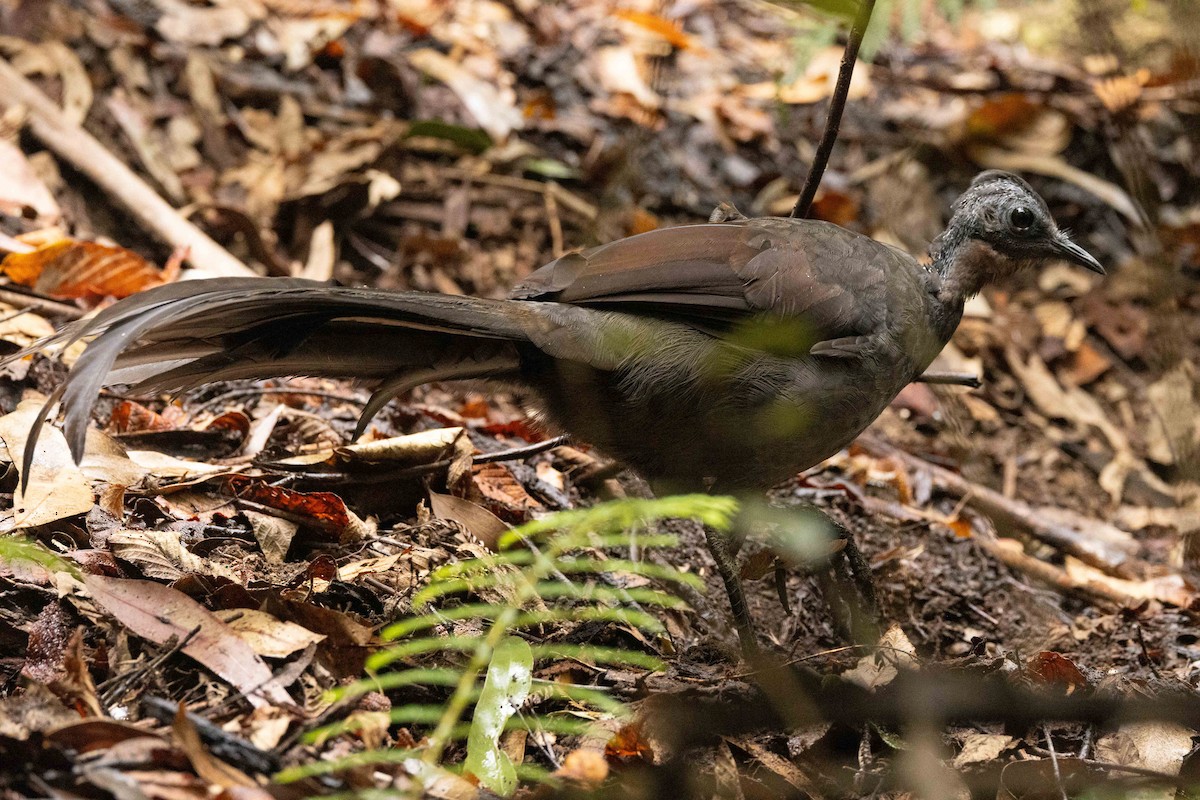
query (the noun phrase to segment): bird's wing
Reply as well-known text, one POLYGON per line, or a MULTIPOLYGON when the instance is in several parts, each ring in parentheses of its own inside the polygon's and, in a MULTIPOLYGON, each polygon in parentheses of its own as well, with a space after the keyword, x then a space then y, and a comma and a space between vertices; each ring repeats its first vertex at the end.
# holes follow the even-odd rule
POLYGON ((814 342, 874 335, 887 321, 887 283, 897 270, 912 274, 917 262, 893 248, 834 225, 818 221, 775 218, 758 219, 660 229, 559 258, 531 274, 511 292, 515 299, 553 301, 686 321, 704 328, 726 330, 744 321, 768 315, 803 321, 814 342))

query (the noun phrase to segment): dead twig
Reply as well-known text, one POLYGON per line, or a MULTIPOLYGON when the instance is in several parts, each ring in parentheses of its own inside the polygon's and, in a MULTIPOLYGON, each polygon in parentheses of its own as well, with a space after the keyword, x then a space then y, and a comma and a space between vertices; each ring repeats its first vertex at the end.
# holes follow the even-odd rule
POLYGON ((0 58, 0 109, 5 110, 19 106, 27 108, 29 129, 41 142, 89 178, 121 205, 149 232, 171 247, 188 251, 187 262, 211 274, 228 277, 243 277, 256 275, 253 271, 197 227, 185 219, 125 164, 82 128, 69 120, 54 103, 5 59, 0 58))
POLYGON ((982 387, 982 381, 978 376, 970 373, 944 372, 926 372, 916 378, 915 382, 944 385, 957 385, 977 389, 982 387))
POLYGON ((1001 493, 970 481, 958 474, 880 441, 864 437, 858 440, 869 452, 893 458, 911 468, 929 473, 941 489, 959 497, 966 497, 968 505, 999 523, 1006 523, 1051 546, 1107 573, 1124 577, 1136 577, 1146 565, 1135 556, 1136 542, 1127 534, 1100 521, 1089 521, 1086 533, 1055 520, 1042 509, 1038 509, 1020 500, 1006 497, 1001 493))
POLYGON ((48 298, 16 290, 10 287, 0 288, 0 301, 24 312, 29 311, 39 314, 48 315, 70 320, 76 320, 82 317, 85 312, 81 309, 73 305, 48 298))

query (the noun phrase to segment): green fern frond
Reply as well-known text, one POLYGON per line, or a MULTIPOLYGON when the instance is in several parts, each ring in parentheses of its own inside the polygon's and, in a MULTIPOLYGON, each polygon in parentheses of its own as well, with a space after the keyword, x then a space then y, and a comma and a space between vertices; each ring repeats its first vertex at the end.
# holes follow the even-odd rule
MULTIPOLYGON (((503 536, 497 553, 438 567, 411 600, 415 614, 385 627, 380 636, 392 644, 367 658, 368 677, 330 692, 329 698, 345 701, 373 692, 393 692, 411 687, 450 689, 446 703, 400 703, 386 714, 390 724, 430 727, 421 750, 385 755, 372 751, 280 774, 287 781, 362 765, 420 759, 407 769, 419 783, 423 774, 435 776, 451 742, 467 740, 469 770, 491 790, 507 795, 516 787, 516 778, 546 780, 548 773, 508 762, 499 747, 501 731, 521 729, 573 736, 595 731, 596 719, 626 718, 630 712, 620 700, 602 688, 532 679, 533 665, 550 660, 573 660, 588 664, 662 670, 662 660, 639 649, 539 640, 554 623, 613 622, 654 634, 663 633, 664 625, 646 609, 687 607, 674 588, 703 589, 699 578, 660 564, 604 555, 606 551, 628 552, 634 540, 641 552, 677 544, 676 537, 648 528, 655 520, 675 517, 694 518, 722 531, 729 528, 738 505, 732 498, 692 495, 654 500, 625 500, 532 521, 503 536), (443 659, 446 666, 424 667, 410 664, 421 655, 443 659), (630 577, 653 580, 662 588, 620 586, 630 577), (440 626, 457 623, 454 636, 431 636, 440 626), (478 602, 480 592, 503 602, 478 602), (411 662, 407 668, 390 671, 401 661, 411 662), (460 627, 479 633, 458 634, 460 627)), ((309 741, 316 741, 369 724, 363 715, 306 734, 309 741)))

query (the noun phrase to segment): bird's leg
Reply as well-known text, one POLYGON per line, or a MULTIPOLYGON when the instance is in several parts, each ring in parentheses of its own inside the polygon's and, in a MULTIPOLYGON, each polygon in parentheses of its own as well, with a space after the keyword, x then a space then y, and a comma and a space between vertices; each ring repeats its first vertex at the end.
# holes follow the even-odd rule
POLYGON ((726 590, 743 654, 748 660, 758 653, 756 634, 750 615, 746 598, 731 545, 731 535, 705 526, 706 541, 726 590))
POLYGON ((832 556, 828 570, 820 580, 828 605, 843 633, 849 640, 859 642, 877 640, 880 617, 876 591, 869 563, 858 548, 851 533, 829 515, 817 509, 834 528, 834 537, 842 543, 841 549, 832 556), (846 587, 853 587, 849 592, 846 587))

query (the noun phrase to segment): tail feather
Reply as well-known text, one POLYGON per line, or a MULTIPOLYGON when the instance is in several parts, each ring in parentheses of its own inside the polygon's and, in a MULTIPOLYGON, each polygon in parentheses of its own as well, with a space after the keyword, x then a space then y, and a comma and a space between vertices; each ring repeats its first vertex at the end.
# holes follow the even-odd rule
MULTIPOLYGON (((68 328, 33 349, 95 336, 60 387, 67 439, 76 461, 82 457, 87 426, 102 387, 131 382, 137 390, 179 390, 218 380, 306 375, 310 376, 370 379, 382 384, 367 408, 372 416, 396 393, 440 377, 498 376, 517 369, 517 343, 528 341, 526 304, 457 296, 338 287, 300 279, 250 279, 195 280, 159 287, 121 301, 92 318, 68 328)), ((41 425, 39 421, 27 444, 25 476, 41 425)))

